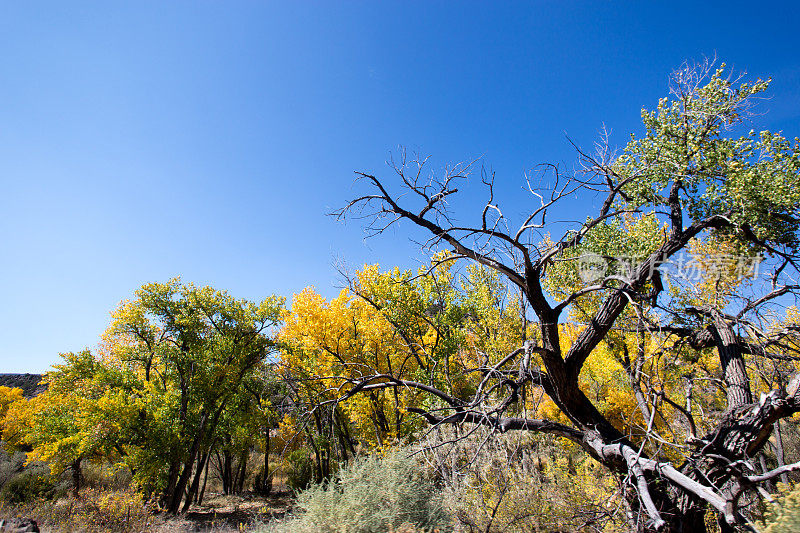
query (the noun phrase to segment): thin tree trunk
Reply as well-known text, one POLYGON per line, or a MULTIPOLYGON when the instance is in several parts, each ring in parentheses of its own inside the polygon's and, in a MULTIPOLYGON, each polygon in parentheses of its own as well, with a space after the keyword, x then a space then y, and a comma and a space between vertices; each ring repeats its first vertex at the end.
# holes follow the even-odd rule
POLYGON ((201 455, 193 480, 191 484, 183 507, 182 512, 187 512, 191 506, 192 502, 196 502, 200 483, 200 479, 205 468, 206 463, 211 452, 207 452, 202 454, 201 455))
POLYGON ((226 449, 223 451, 222 460, 222 473, 221 477, 223 484, 223 493, 227 495, 233 493, 233 460, 230 451, 226 449))
POLYGON ((73 497, 78 498, 79 494, 82 484, 82 458, 79 458, 71 463, 72 477, 73 487, 72 489, 73 497))
MULTIPOLYGON (((785 458, 780 421, 776 421, 774 424, 775 446, 776 456, 777 462, 779 467, 785 465, 785 458)), ((780 477, 782 483, 788 486, 789 482, 788 473, 783 473, 780 477)))
POLYGON ((236 478, 235 489, 235 494, 241 494, 244 488, 244 484, 246 480, 247 465, 249 453, 245 451, 240 455, 236 478))
POLYGON ((208 474, 210 464, 210 460, 206 464, 204 471, 204 475, 202 487, 199 494, 198 501, 198 505, 202 505, 203 500, 207 484, 208 474))
POLYGON ((308 431, 306 431, 307 438, 314 452, 315 456, 316 478, 314 481, 317 482, 321 481, 323 479, 322 466, 321 458, 319 449, 314 439, 312 434, 308 431))
POLYGON ((264 475, 262 483, 261 492, 265 495, 269 495, 271 491, 272 485, 270 477, 269 466, 270 442, 270 429, 268 425, 265 431, 265 442, 264 465, 264 475))

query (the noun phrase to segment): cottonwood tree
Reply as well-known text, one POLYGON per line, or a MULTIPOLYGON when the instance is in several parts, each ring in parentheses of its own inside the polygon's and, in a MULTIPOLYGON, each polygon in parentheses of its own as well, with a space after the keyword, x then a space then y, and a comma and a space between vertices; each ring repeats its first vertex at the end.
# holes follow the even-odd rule
MULTIPOLYGON (((99 367, 88 349, 80 352, 61 354, 65 364, 55 365, 55 369, 43 376, 47 387, 43 393, 30 399, 17 396, 2 414, 2 436, 8 445, 27 452, 29 461, 40 460, 50 465, 53 475, 71 470, 73 494, 77 496, 82 484, 83 462, 118 456, 109 437, 118 429, 99 415, 103 409, 84 409, 87 404, 95 404, 104 393, 97 380, 99 367)), ((106 418, 112 418, 109 413, 105 411, 106 418)))
POLYGON ((496 333, 512 322, 519 331, 519 321, 499 303, 507 293, 496 275, 481 268, 470 268, 462 281, 451 271, 452 263, 439 257, 418 270, 380 272, 377 265, 367 266, 349 277, 349 287, 330 302, 309 288, 294 296, 291 312, 286 313, 280 334, 287 384, 293 392, 297 418, 306 431, 306 440, 316 455, 318 476, 326 477, 328 473, 322 460, 334 447, 338 460, 345 461, 356 452, 356 446, 371 448, 390 446, 420 429, 420 418, 408 415, 408 408, 423 405, 429 400, 424 391, 404 388, 368 388, 341 406, 336 401, 343 390, 373 374, 406 378, 444 390, 459 391, 474 388, 473 380, 463 372, 464 367, 483 364, 472 357, 465 359, 462 347, 468 344, 496 355, 511 348, 519 339, 519 335, 487 336, 486 331, 496 333))
POLYGON ((182 283, 177 278, 165 283, 149 283, 137 290, 134 301, 125 302, 113 313, 114 321, 104 335, 105 346, 104 361, 109 367, 116 368, 119 382, 115 389, 124 391, 125 410, 133 412, 126 461, 140 478, 160 490, 162 503, 170 513, 188 510, 200 486, 200 480, 215 447, 226 444, 227 428, 222 423, 242 409, 237 400, 250 394, 242 386, 258 372, 259 367, 276 348, 270 333, 279 320, 284 299, 272 296, 258 303, 233 298, 227 292, 182 283))
MULTIPOLYGON (((278 322, 284 299, 272 296, 258 303, 234 298, 224 291, 184 284, 177 278, 164 283, 148 283, 136 291, 134 299, 122 303, 112 314, 113 321, 103 336, 99 351, 61 354, 65 362, 44 376, 49 389, 37 398, 12 402, 3 420, 3 437, 30 449, 30 456, 50 463, 54 470, 72 467, 77 492, 82 461, 97 460, 128 466, 138 487, 146 496, 157 498, 168 512, 186 511, 202 491, 204 474, 215 449, 230 455, 254 444, 253 437, 262 431, 261 418, 246 386, 254 386, 270 368, 265 361, 277 348, 271 332, 278 322), (247 434, 236 433, 238 424, 247 434)), ((238 468, 237 486, 241 486, 244 467, 238 468)))
MULTIPOLYGON (((488 198, 470 227, 457 222, 450 203, 471 165, 450 167, 442 174, 429 173, 423 161, 402 159, 393 165, 397 184, 368 173, 357 173, 369 190, 336 213, 341 217, 360 217, 373 235, 399 222, 410 223, 428 234, 427 249, 450 251, 447 260, 464 259, 496 271, 520 292, 530 310, 535 332, 506 356, 485 360, 477 388, 455 394, 442 387, 385 372, 366 373, 341 391, 340 401, 380 388, 418 390, 436 401, 407 409, 433 424, 480 424, 503 430, 542 432, 570 439, 616 475, 625 486, 631 526, 643 531, 706 532, 705 516, 716 512, 722 531, 752 527, 745 504, 760 485, 800 466, 799 462, 763 472, 753 462, 771 435, 775 422, 800 410, 800 375, 795 373, 798 321, 786 309, 795 299, 800 205, 800 145, 770 131, 741 133, 768 81, 748 82, 706 63, 678 70, 672 77, 671 94, 652 111, 643 110, 644 134, 633 138, 617 157, 603 146, 594 154, 579 150, 580 170, 569 175, 552 165, 538 183, 525 183, 533 205, 527 217, 515 223, 503 214, 495 197, 494 177, 483 176, 488 198), (630 379, 624 385, 635 399, 643 421, 635 432, 608 418, 580 384, 583 374, 594 359, 610 351, 628 366, 630 379), (686 368, 684 398, 646 374, 647 360, 667 356, 686 368), (732 256, 738 266, 762 259, 759 279, 744 284, 726 273, 712 289, 702 287, 712 271, 729 270, 732 256), (577 195, 593 206, 584 222, 567 227, 556 220, 569 199, 577 195), (515 405, 540 390, 557 409, 553 417, 529 416, 515 405), (694 258, 701 277, 687 285, 674 280, 684 258, 694 258), (657 422, 667 414, 680 430, 663 436, 657 422), (641 337, 640 352, 621 340, 641 337), (703 412, 693 406, 705 401, 703 412), (768 365, 776 370, 765 376, 768 365)), ((574 220, 575 202, 571 202, 569 219, 574 220)))

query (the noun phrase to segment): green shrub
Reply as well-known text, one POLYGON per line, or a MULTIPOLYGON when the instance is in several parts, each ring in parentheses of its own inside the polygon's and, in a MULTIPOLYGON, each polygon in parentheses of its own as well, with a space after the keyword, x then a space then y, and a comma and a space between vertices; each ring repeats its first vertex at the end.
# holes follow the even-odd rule
POLYGON ((4 486, 9 481, 25 469, 26 457, 26 453, 19 451, 12 451, 6 450, 4 445, 0 444, 0 487, 4 486))
POLYGON ((286 458, 287 468, 286 467, 287 481, 287 485, 293 490, 297 492, 306 489, 311 484, 314 479, 314 462, 305 449, 299 449, 289 453, 286 458))
POLYGON ((424 475, 421 465, 397 452, 384 458, 367 458, 354 461, 339 473, 338 479, 315 485, 300 494, 297 502, 298 516, 294 519, 272 527, 274 532, 366 533, 397 531, 446 531, 450 529, 449 521, 435 493, 432 481, 424 475))
POLYGON ((25 471, 12 478, 5 484, 0 492, 0 499, 12 504, 26 503, 38 499, 51 499, 55 497, 56 493, 56 484, 52 476, 33 471, 25 471))

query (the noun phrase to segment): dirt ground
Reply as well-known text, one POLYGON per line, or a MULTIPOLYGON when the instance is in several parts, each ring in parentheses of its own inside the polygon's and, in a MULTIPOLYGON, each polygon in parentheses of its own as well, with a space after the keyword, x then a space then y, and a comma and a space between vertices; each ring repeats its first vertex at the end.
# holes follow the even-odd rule
POLYGON ((161 533, 186 533, 190 532, 219 533, 251 531, 275 519, 283 518, 291 508, 293 501, 291 494, 288 490, 274 492, 266 497, 249 494, 245 494, 237 496, 217 494, 207 494, 201 506, 193 505, 189 512, 178 517, 166 518, 162 526, 157 530, 161 533))

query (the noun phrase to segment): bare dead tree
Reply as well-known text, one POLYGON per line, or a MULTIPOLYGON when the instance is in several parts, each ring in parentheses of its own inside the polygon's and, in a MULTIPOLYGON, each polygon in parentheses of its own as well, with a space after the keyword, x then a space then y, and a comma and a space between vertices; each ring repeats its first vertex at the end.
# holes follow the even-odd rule
POLYGON ((648 518, 638 526, 645 531, 706 532, 704 517, 708 508, 718 513, 722 530, 753 529, 742 507, 742 495, 763 483, 800 468, 799 462, 756 474, 751 462, 765 446, 775 422, 800 410, 800 374, 785 374, 772 390, 754 399, 751 382, 759 360, 792 361, 797 357, 797 326, 775 327, 769 311, 793 298, 799 286, 789 275, 797 271, 798 202, 756 191, 765 172, 800 187, 798 148, 776 139, 743 147, 724 135, 745 117, 762 87, 758 82, 739 86, 708 63, 680 70, 674 77, 673 97, 646 119, 647 134, 617 158, 603 146, 593 155, 577 148, 582 168, 569 176, 552 164, 541 167, 550 182, 525 180, 534 205, 527 217, 515 226, 502 212, 496 198, 494 175, 481 174, 488 197, 473 226, 457 222, 449 204, 475 163, 446 168, 443 174, 427 173, 425 159, 408 160, 404 154, 390 165, 399 179, 400 193, 388 181, 368 173, 356 173, 369 192, 350 201, 337 216, 362 220, 369 235, 378 235, 397 222, 408 222, 427 233, 427 249, 449 251, 448 260, 465 259, 498 272, 524 296, 525 302, 535 315, 536 343, 528 342, 499 361, 480 369, 484 378, 471 398, 459 397, 432 385, 385 373, 366 375, 350 383, 340 400, 375 389, 402 388, 418 390, 438 400, 438 409, 409 408, 433 425, 467 423, 492 427, 499 431, 515 430, 547 433, 567 438, 630 485, 630 503, 648 518), (582 368, 600 344, 611 341, 613 331, 638 331, 659 337, 664 345, 659 356, 669 357, 681 350, 715 349, 722 372, 714 382, 726 392, 726 403, 710 430, 702 432, 690 400, 696 377, 687 375, 687 398, 672 398, 647 383, 642 358, 625 356, 636 400, 648 425, 637 435, 626 434, 608 420, 578 386, 582 368), (711 306, 676 306, 664 290, 661 267, 686 249, 692 240, 710 234, 726 234, 767 256, 771 262, 769 281, 754 287, 755 295, 722 308, 711 306), (577 260, 569 252, 579 249, 593 231, 631 213, 653 214, 665 225, 660 241, 625 272, 608 273, 555 302, 544 287, 549 270, 561 261, 577 260), (679 412, 689 437, 681 445, 686 460, 677 466, 644 443, 665 440, 653 431, 653 421, 668 408, 679 412), (563 227, 550 221, 566 198, 578 195, 600 198, 592 215, 554 240, 542 241, 542 232, 563 227), (541 389, 568 419, 570 423, 508 415, 510 407, 518 403, 522 390, 541 389), (575 341, 567 346, 561 332, 569 311, 591 297, 596 300, 575 341), (752 171, 747 192, 735 188, 734 179, 742 179, 742 167, 752 171), (728 150, 722 161, 702 151, 728 150), (724 189, 713 202, 704 200, 708 191, 724 189))

